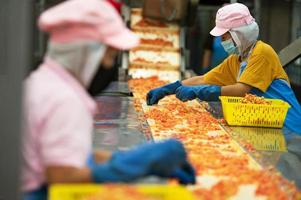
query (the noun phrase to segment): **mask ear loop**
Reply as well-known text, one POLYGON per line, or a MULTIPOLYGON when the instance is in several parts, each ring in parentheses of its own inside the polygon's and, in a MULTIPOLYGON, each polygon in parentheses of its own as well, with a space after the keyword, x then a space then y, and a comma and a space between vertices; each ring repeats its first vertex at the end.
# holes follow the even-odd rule
POLYGON ((236 45, 237 46, 239 55, 242 55, 241 47, 241 43, 236 33, 234 32, 236 31, 229 30, 229 32, 236 45))

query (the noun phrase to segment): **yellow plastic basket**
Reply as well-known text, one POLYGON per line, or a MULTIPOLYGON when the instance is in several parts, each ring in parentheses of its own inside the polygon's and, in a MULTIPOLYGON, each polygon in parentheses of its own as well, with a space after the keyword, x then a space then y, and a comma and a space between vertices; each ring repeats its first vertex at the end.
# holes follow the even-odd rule
POLYGON ((286 117, 287 112, 290 107, 288 103, 278 99, 265 99, 271 102, 271 105, 257 104, 240 103, 241 97, 236 97, 220 96, 220 100, 221 100, 224 117, 229 125, 242 126, 266 127, 282 128, 286 117))
POLYGON ((154 185, 156 184, 148 185, 136 185, 114 184, 58 184, 50 187, 49 200, 129 200, 191 200, 195 199, 192 193, 185 188, 181 186, 171 185, 154 185))

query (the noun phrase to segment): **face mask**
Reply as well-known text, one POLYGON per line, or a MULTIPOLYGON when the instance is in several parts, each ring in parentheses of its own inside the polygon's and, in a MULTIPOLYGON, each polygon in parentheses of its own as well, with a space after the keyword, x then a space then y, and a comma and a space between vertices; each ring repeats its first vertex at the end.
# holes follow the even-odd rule
POLYGON ((89 45, 88 46, 88 56, 86 60, 85 65, 82 71, 81 78, 81 79, 86 87, 88 87, 91 83, 93 77, 95 77, 95 73, 96 73, 102 56, 104 55, 106 48, 98 43, 93 43, 89 45))
POLYGON ((92 96, 96 96, 100 94, 111 82, 117 78, 118 71, 118 67, 114 65, 112 68, 108 69, 102 66, 100 66, 93 79, 92 80, 92 81, 89 88, 88 89, 88 93, 92 96))
POLYGON ((232 40, 233 39, 229 39, 225 41, 224 41, 221 43, 226 52, 230 55, 233 54, 238 54, 238 50, 236 46, 234 44, 232 40))

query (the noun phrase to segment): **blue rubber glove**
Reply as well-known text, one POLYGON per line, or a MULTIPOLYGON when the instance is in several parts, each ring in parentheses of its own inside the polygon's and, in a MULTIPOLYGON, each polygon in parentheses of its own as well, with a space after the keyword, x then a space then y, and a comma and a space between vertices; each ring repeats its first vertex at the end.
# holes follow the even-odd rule
POLYGON ((170 177, 178 179, 181 184, 195 184, 196 180, 195 176, 196 176, 194 168, 192 167, 188 161, 187 161, 180 167, 175 169, 172 173, 170 177))
POLYGON ((152 90, 148 92, 146 102, 147 100, 147 105, 150 105, 157 104, 159 101, 161 99, 168 95, 175 94, 177 88, 178 88, 182 85, 180 81, 175 81, 177 82, 171 83, 166 85, 152 90))
POLYGON ((197 86, 183 86, 179 87, 176 91, 176 97, 182 101, 186 101, 196 99, 194 98, 199 98, 200 100, 209 101, 218 101, 221 94, 221 86, 209 85, 201 85, 197 86))
POLYGON ((29 192, 24 192, 22 195, 22 200, 47 200, 48 198, 47 199, 48 193, 48 187, 49 186, 45 185, 37 189, 29 192))
POLYGON ((99 164, 94 163, 92 166, 88 166, 91 170, 92 177, 94 181, 99 183, 106 182, 129 182, 146 176, 153 175, 164 177, 172 177, 177 178, 184 183, 195 183, 195 176, 193 168, 189 164, 186 159, 186 152, 181 142, 172 139, 161 142, 144 144, 128 151, 122 152, 117 152, 113 153, 112 157, 107 163, 99 164))

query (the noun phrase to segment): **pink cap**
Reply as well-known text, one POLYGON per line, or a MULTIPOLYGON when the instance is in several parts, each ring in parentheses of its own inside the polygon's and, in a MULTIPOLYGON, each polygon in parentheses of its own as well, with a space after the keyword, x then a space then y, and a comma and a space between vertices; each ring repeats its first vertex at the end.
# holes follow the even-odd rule
POLYGON ((71 0, 60 4, 43 12, 39 19, 38 24, 40 29, 50 34, 50 39, 55 42, 66 43, 81 40, 94 40, 115 48, 123 50, 130 49, 137 46, 139 43, 139 37, 136 35, 125 26, 119 14, 112 6, 109 2, 101 0, 71 0))
POLYGON ((220 36, 227 32, 231 29, 239 27, 250 24, 251 23, 256 20, 251 16, 248 7, 240 3, 234 3, 225 6, 221 8, 217 11, 216 18, 216 25, 210 32, 211 35, 216 36, 220 36))

